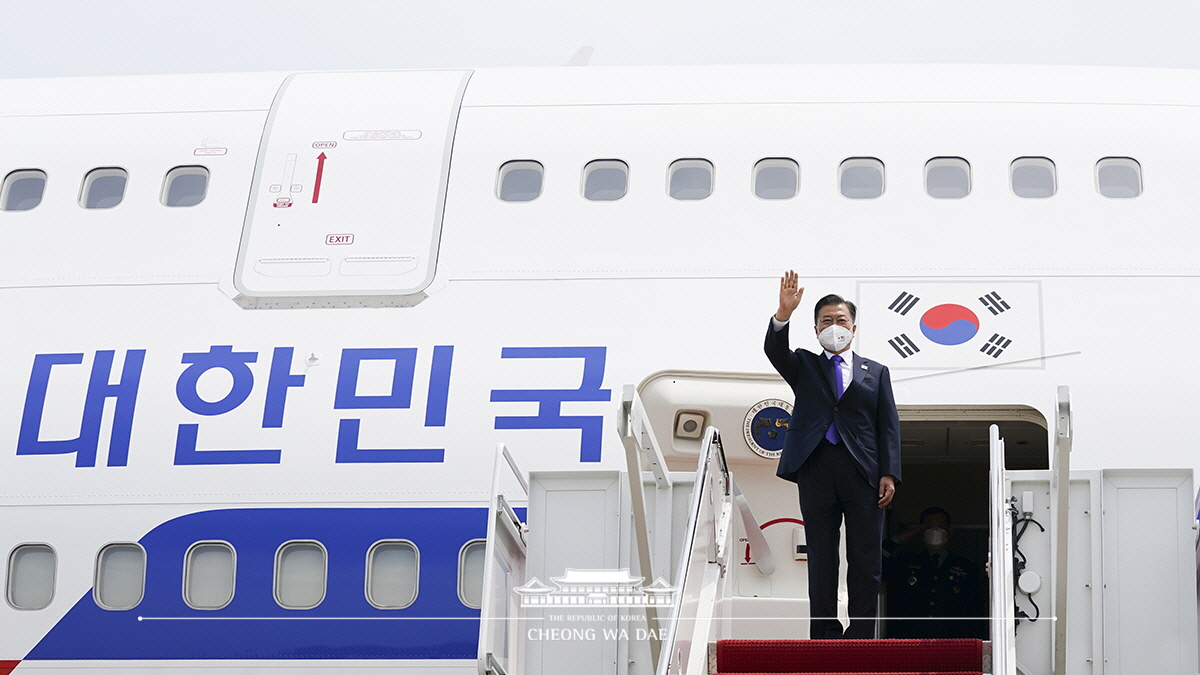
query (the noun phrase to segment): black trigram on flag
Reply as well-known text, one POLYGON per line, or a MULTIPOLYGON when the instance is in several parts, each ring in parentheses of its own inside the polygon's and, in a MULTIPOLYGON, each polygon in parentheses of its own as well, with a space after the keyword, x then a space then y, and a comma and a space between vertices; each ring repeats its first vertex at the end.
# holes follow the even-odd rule
POLYGON ((997 359, 1012 342, 1012 340, 1004 336, 997 334, 993 334, 986 344, 979 351, 997 359))
POLYGON ((901 292, 888 308, 889 309, 901 315, 905 315, 919 302, 920 298, 906 292, 901 292))
POLYGON ((997 315, 1011 308, 1001 297, 997 292, 994 291, 979 298, 979 300, 993 315, 997 315))
POLYGON ((889 339, 889 343, 898 353, 902 358, 906 358, 920 351, 917 345, 904 333, 899 336, 889 339))

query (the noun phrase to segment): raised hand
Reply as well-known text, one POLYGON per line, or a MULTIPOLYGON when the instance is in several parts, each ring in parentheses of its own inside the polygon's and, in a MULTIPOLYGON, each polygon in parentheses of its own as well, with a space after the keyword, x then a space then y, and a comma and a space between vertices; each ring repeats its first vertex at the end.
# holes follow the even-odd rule
POLYGON ((798 275, 795 271, 789 270, 780 279, 779 308, 775 315, 776 319, 785 323, 799 305, 803 296, 804 288, 798 286, 798 275))

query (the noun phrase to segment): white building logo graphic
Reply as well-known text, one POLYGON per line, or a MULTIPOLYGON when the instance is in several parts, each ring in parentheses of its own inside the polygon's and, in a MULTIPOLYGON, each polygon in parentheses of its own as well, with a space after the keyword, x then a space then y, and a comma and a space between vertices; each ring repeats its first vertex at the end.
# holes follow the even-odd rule
POLYGON ((535 577, 523 586, 512 589, 522 596, 521 607, 587 606, 592 607, 638 607, 671 605, 677 589, 669 585, 659 577, 652 585, 642 586, 644 577, 631 577, 627 568, 616 570, 584 570, 567 568, 563 577, 551 577, 558 588, 547 587, 535 577))

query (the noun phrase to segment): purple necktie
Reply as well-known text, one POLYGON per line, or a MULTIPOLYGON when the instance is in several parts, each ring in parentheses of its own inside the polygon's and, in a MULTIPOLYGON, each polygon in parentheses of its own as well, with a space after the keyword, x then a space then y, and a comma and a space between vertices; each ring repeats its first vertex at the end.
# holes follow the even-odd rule
MULTIPOLYGON (((834 365, 836 384, 836 398, 840 398, 843 392, 843 376, 841 366, 843 359, 840 355, 835 354, 830 359, 834 365)), ((832 444, 836 444, 841 441, 840 436, 836 427, 836 421, 830 425, 825 435, 825 439, 832 444)))

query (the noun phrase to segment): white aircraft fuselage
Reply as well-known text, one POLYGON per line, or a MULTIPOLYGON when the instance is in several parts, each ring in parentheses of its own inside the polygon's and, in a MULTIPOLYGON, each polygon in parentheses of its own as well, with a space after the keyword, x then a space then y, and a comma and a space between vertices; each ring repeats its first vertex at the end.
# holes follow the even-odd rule
MULTIPOLYGON (((526 471, 621 470, 625 460, 615 429, 622 388, 663 370, 770 372, 761 345, 783 270, 797 269, 806 292, 792 330, 793 347, 819 349, 806 321, 816 298, 837 292, 859 305, 855 351, 889 366, 901 410, 1012 408, 1053 421, 1056 386, 1070 385, 1074 413, 1072 469, 1200 467, 1191 423, 1200 368, 1178 343, 1200 333, 1200 266, 1190 221, 1199 210, 1200 74, 1191 71, 1066 67, 940 66, 765 66, 513 69, 16 80, 0 82, 0 229, 5 233, 0 298, 7 319, 0 375, 0 552, 7 556, 6 603, 0 604, 0 659, 53 669, 82 664, 128 673, 147 663, 250 668, 301 659, 334 673, 388 663, 473 673, 479 613, 466 547, 484 537, 495 446, 504 441, 526 471), (280 590, 290 542, 300 578, 316 569, 324 583, 280 590), (387 569, 413 583, 393 597, 373 594, 371 576, 387 569), (187 555, 199 543, 216 557, 208 590, 187 555), (369 568, 372 547, 381 541, 391 567, 369 568), (88 203, 94 185, 109 201, 88 203), (17 574, 20 555, 38 563, 17 574)), ((796 516, 781 505, 759 519, 796 516)))

